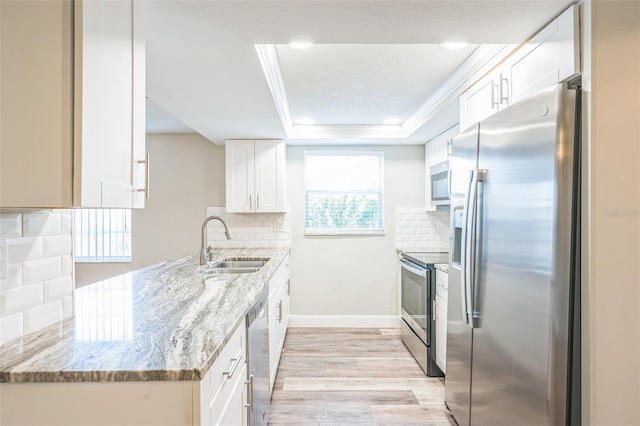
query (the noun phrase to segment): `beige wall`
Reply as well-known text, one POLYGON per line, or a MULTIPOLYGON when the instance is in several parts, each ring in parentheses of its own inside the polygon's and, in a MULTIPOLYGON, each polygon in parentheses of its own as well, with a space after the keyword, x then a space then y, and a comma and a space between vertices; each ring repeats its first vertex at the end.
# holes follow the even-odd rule
POLYGON ((287 152, 287 197, 291 210, 292 232, 291 277, 292 288, 291 315, 398 315, 398 266, 395 248, 395 207, 424 207, 424 146, 379 147, 358 147, 354 149, 371 150, 383 149, 385 157, 385 188, 385 236, 337 237, 304 237, 304 149, 323 149, 316 147, 288 147, 287 152))
POLYGON ((224 147, 215 145, 198 134, 148 134, 147 139, 147 152, 151 155, 150 182, 150 198, 147 202, 145 209, 132 211, 132 263, 100 264, 76 263, 76 288, 85 285, 170 258, 198 250, 200 243, 200 226, 206 215, 206 207, 211 206, 221 206, 225 204, 225 180, 224 147))
POLYGON ((586 5, 585 86, 591 120, 587 124, 587 171, 589 201, 586 206, 588 219, 588 247, 589 261, 586 269, 585 296, 587 312, 586 366, 583 370, 588 376, 585 400, 586 425, 640 425, 640 1, 587 1, 586 5))

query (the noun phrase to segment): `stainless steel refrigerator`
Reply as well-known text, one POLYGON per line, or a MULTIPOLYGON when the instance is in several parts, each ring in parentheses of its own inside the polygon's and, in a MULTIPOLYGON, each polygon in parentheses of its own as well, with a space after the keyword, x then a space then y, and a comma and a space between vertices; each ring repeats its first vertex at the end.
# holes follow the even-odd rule
POLYGON ((580 307, 579 303, 580 233, 580 90, 563 83, 517 103, 474 126, 454 140, 452 158, 451 250, 448 303, 447 366, 445 382, 446 403, 459 425, 580 425, 580 307))

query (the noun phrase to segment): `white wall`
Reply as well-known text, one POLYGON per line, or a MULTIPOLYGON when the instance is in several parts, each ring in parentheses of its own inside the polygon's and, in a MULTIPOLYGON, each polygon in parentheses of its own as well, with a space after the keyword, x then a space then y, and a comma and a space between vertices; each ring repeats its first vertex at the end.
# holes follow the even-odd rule
POLYGON ((384 150, 385 236, 338 237, 334 236, 308 237, 304 236, 304 151, 323 147, 307 147, 289 146, 287 150, 287 194, 291 212, 292 236, 291 269, 291 302, 292 324, 301 323, 297 315, 324 316, 368 316, 379 317, 382 322, 399 314, 398 283, 398 267, 396 251, 396 207, 422 208, 424 204, 424 146, 396 146, 354 147, 360 150, 384 150))
POLYGON ((132 210, 132 263, 106 264, 76 263, 76 288, 85 285, 177 256, 200 250, 200 227, 206 215, 207 206, 225 205, 225 172, 224 147, 215 145, 198 134, 147 134, 147 151, 151 156, 150 179, 150 197, 144 210, 132 210))
POLYGON ((583 375, 585 382, 584 425, 640 425, 640 103, 640 1, 586 1, 585 38, 585 93, 591 118, 586 124, 585 146, 587 150, 586 181, 588 186, 585 216, 588 221, 588 243, 585 249, 589 256, 583 281, 585 321, 584 362, 583 375))

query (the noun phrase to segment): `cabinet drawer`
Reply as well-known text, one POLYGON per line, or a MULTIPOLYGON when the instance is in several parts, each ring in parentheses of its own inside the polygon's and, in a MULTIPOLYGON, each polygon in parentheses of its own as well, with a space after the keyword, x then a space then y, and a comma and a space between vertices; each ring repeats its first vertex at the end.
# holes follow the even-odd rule
POLYGON ((289 276, 289 257, 287 256, 282 262, 273 276, 269 282, 269 300, 270 304, 277 303, 277 300, 275 300, 281 288, 287 281, 289 276))
POLYGON ((212 411, 211 408, 220 404, 226 404, 234 389, 237 381, 246 379, 246 328, 244 323, 241 323, 233 334, 200 384, 200 401, 201 423, 204 425, 216 423, 211 416, 212 411))

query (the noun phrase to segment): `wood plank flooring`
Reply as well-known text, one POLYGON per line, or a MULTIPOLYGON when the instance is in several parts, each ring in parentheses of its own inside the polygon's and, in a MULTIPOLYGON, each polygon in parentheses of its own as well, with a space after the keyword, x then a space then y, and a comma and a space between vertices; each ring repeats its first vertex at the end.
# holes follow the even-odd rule
POLYGON ((380 426, 447 426, 456 424, 444 404, 444 383, 442 379, 426 377, 417 363, 402 343, 399 330, 391 329, 317 329, 289 328, 272 396, 269 426, 335 426, 339 425, 380 426))

